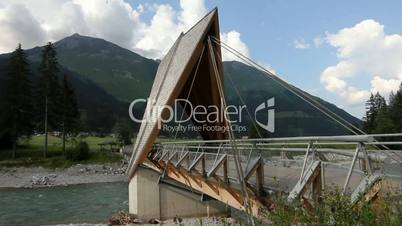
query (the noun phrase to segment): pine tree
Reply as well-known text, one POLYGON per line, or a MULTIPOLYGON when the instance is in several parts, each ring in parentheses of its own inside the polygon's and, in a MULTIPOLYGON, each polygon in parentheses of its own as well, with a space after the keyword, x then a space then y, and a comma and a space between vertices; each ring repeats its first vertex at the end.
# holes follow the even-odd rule
POLYGON ((39 129, 43 129, 45 135, 44 156, 45 158, 47 154, 48 138, 48 131, 60 129, 60 116, 59 118, 60 110, 60 87, 57 75, 58 71, 59 71, 55 48, 50 41, 44 48, 42 52, 42 56, 41 63, 39 68, 41 75, 38 86, 37 107, 37 112, 39 125, 39 129))
POLYGON ((77 99, 73 88, 68 80, 65 74, 62 81, 61 110, 61 118, 62 138, 63 142, 62 145, 63 153, 65 154, 66 135, 77 131, 79 125, 79 121, 80 115, 78 109, 77 99))
POLYGON ((386 106, 383 105, 382 100, 378 100, 380 103, 380 107, 377 111, 376 116, 374 120, 374 127, 371 133, 379 133, 377 134, 386 133, 393 133, 395 129, 393 121, 391 117, 390 116, 390 110, 389 106, 385 105, 386 106))
POLYGON ((375 95, 371 94, 370 99, 366 103, 366 116, 364 117, 365 121, 364 126, 364 130, 368 133, 375 133, 390 132, 394 130, 390 117, 390 113, 384 97, 383 97, 377 92, 375 95))
POLYGON ((120 145, 123 146, 131 144, 131 139, 133 136, 132 130, 130 127, 130 121, 128 120, 122 119, 118 119, 116 122, 113 130, 116 135, 117 140, 120 145))
POLYGON ((390 104, 390 116, 393 122, 395 128, 395 132, 402 132, 402 82, 398 90, 392 99, 392 101, 390 104))
POLYGON ((3 112, 7 121, 8 129, 12 142, 13 158, 15 158, 18 139, 22 136, 26 136, 28 137, 33 134, 33 130, 34 126, 32 97, 31 88, 32 90, 31 82, 28 77, 30 72, 28 63, 24 52, 19 44, 15 51, 12 53, 8 68, 8 74, 4 82, 4 103, 5 107, 3 112))
POLYGON ((374 123, 376 115, 375 103, 375 99, 373 94, 371 94, 369 100, 367 100, 365 105, 366 107, 366 114, 364 118, 364 128, 365 132, 369 133, 373 130, 374 126, 374 123))
POLYGON ((377 92, 374 97, 374 99, 375 109, 377 113, 382 109, 384 109, 387 105, 386 106, 386 101, 384 97, 383 97, 377 92))
POLYGON ((389 105, 390 107, 394 105, 395 99, 395 93, 392 91, 391 90, 389 97, 389 105))

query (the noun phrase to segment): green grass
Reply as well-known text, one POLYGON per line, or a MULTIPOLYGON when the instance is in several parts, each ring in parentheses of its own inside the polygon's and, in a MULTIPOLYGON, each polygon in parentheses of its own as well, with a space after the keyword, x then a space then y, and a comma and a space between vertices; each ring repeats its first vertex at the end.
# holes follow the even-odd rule
MULTIPOLYGON (((73 140, 69 139, 66 144, 66 147, 73 147, 73 146, 76 141, 86 141, 89 146, 90 150, 97 151, 101 150, 100 149, 98 144, 102 142, 115 141, 117 141, 112 137, 96 137, 88 136, 90 137, 80 138, 74 138, 73 140)), ((24 146, 28 146, 32 149, 39 150, 43 150, 44 143, 45 137, 43 136, 33 136, 30 140, 21 142, 24 146)), ((58 137, 53 136, 49 136, 48 139, 48 147, 50 152, 53 151, 60 151, 62 146, 62 139, 58 137)))
POLYGON ((344 196, 337 188, 329 191, 325 191, 322 196, 323 202, 311 210, 305 209, 300 202, 289 203, 284 196, 279 195, 273 199, 273 209, 259 220, 259 225, 265 225, 264 222, 270 222, 270 225, 277 226, 293 225, 297 226, 306 225, 339 225, 344 226, 355 225, 370 226, 368 225, 379 226, 398 226, 402 225, 402 204, 400 200, 400 191, 395 191, 384 195, 374 202, 369 202, 363 201, 358 205, 352 205, 349 196, 344 196))
POLYGON ((75 161, 66 159, 62 152, 62 139, 57 137, 51 136, 48 137, 48 149, 47 158, 43 158, 44 136, 34 136, 27 140, 20 140, 16 153, 16 158, 12 159, 12 150, 4 150, 0 151, 0 167, 22 167, 41 166, 47 168, 65 168, 79 163, 82 164, 101 164, 119 162, 123 157, 118 153, 113 153, 109 151, 100 151, 100 148, 98 144, 102 142, 115 141, 115 139, 111 137, 90 137, 70 139, 66 143, 66 150, 72 149, 77 141, 86 141, 90 150, 90 156, 88 160, 80 161, 75 161))

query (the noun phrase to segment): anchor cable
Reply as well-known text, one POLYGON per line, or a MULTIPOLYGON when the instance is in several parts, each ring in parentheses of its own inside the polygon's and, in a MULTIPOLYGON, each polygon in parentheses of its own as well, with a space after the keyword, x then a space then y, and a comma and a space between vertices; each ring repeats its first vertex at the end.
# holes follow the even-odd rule
MULTIPOLYGON (((280 85, 311 105, 313 107, 351 132, 356 135, 361 135, 359 134, 368 135, 365 132, 329 109, 320 103, 312 97, 308 95, 303 91, 296 88, 285 81, 265 68, 261 66, 253 60, 213 36, 210 36, 214 42, 223 48, 244 61, 248 65, 253 67, 262 72, 278 84, 280 85), (360 134, 356 132, 357 130, 360 134)), ((387 152, 378 147, 378 145, 373 144, 374 147, 392 159, 402 164, 402 161, 395 157, 396 153, 392 152, 387 152)), ((388 150, 390 149, 386 146, 382 144, 380 146, 384 149, 388 150)), ((373 136, 374 141, 378 141, 374 138, 373 136)))
MULTIPOLYGON (((244 175, 241 164, 239 158, 239 151, 236 146, 233 131, 231 130, 230 123, 227 119, 229 118, 229 116, 226 111, 224 111, 226 116, 227 117, 225 121, 226 125, 228 128, 228 134, 231 146, 234 151, 235 162, 237 174, 239 179, 239 181, 241 184, 241 188, 242 194, 244 198, 244 203, 246 211, 246 212, 250 214, 249 203, 249 199, 246 184, 244 180, 244 175)), ((211 58, 215 76, 217 83, 219 92, 222 99, 222 103, 225 107, 227 106, 223 88, 222 83, 219 77, 219 72, 216 64, 216 60, 213 47, 211 43, 211 39, 209 38, 208 37, 208 42, 209 50, 211 58)), ((253 225, 254 225, 254 220, 250 215, 250 219, 253 225)))

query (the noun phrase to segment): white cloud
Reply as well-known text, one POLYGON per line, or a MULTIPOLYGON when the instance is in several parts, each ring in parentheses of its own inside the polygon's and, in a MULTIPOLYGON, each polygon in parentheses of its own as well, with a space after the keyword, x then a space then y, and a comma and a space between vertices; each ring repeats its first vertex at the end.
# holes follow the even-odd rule
POLYGON ((142 54, 152 58, 159 58, 165 54, 169 49, 171 45, 177 38, 181 31, 179 26, 173 22, 176 15, 176 13, 170 5, 158 5, 156 9, 156 13, 153 17, 149 26, 144 26, 142 31, 143 35, 140 39, 135 45, 135 49, 142 54))
MULTIPOLYGON (((175 10, 170 4, 146 4, 131 5, 123 0, 43 0, 39 3, 31 0, 16 0, 0 3, 0 49, 0 53, 12 51, 19 42, 26 48, 31 48, 35 46, 43 45, 48 41, 56 41, 75 33, 102 38, 150 58, 160 58, 164 56, 181 32, 185 32, 207 13, 204 0, 180 0, 180 8, 175 10), (143 13, 153 13, 150 22, 145 22, 140 18, 143 13)), ((249 48, 241 38, 241 34, 235 30, 220 33, 222 41, 246 56, 250 57, 249 48)), ((222 49, 223 61, 235 60, 240 61, 236 56, 222 49)), ((275 73, 271 65, 262 63, 262 66, 275 73)))
POLYGON ((314 37, 313 42, 315 47, 317 48, 321 46, 324 42, 324 39, 320 36, 319 36, 315 38, 314 37))
POLYGON ((310 44, 306 42, 303 38, 299 39, 294 40, 293 44, 294 48, 299 49, 306 49, 310 47, 310 44))
MULTIPOLYGON (((241 40, 241 35, 238 31, 233 30, 227 33, 221 33, 220 36, 221 41, 226 44, 233 48, 244 55, 248 57, 250 56, 249 49, 245 43, 241 40)), ((223 48, 222 49, 222 53, 223 61, 231 61, 235 60, 239 61, 239 58, 230 52, 223 48)))
POLYGON ((140 13, 143 13, 145 10, 145 6, 143 4, 139 4, 137 7, 137 11, 140 13))
POLYGON ((339 93, 343 98, 347 100, 348 104, 352 106, 354 105, 358 105, 365 101, 369 98, 370 94, 370 92, 366 90, 360 90, 355 87, 351 86, 349 86, 346 88, 347 89, 340 92, 339 93))
POLYGON ((401 81, 397 79, 384 79, 378 76, 375 76, 371 81, 371 88, 372 86, 371 92, 374 93, 378 92, 383 94, 384 95, 388 96, 391 92, 392 91, 398 90, 399 87, 401 83, 401 81))
POLYGON ((0 52, 5 52, 13 50, 17 45, 19 43, 24 43, 24 45, 31 47, 45 42, 46 38, 45 32, 39 23, 25 6, 21 4, 15 4, 11 5, 3 6, 0 10, 0 52))
POLYGON ((135 45, 134 50, 146 56, 153 58, 160 58, 166 53, 177 38, 181 32, 185 32, 190 28, 207 13, 204 2, 204 0, 181 0, 180 2, 181 12, 176 12, 169 4, 154 5, 155 13, 153 16, 150 24, 145 26, 142 31, 143 35, 135 45))
POLYGON ((180 0, 180 5, 182 9, 182 10, 178 18, 178 19, 183 27, 184 28, 181 29, 186 30, 190 28, 200 19, 205 15, 207 11, 205 5, 204 0, 180 0))
POLYGON ((303 38, 295 39, 293 42, 293 47, 297 49, 307 49, 313 46, 313 47, 318 48, 323 44, 325 40, 320 36, 317 36, 310 41, 312 42, 307 41, 303 38))
POLYGON ((267 70, 275 75, 276 75, 276 71, 272 66, 272 65, 262 62, 258 62, 259 65, 263 67, 267 70))
POLYGON ((402 80, 402 41, 402 36, 397 34, 388 35, 384 31, 384 26, 373 20, 364 20, 352 27, 339 30, 337 33, 333 34, 328 33, 325 40, 331 45, 337 49, 337 55, 339 62, 335 65, 327 67, 321 74, 321 81, 327 90, 336 94, 343 98, 349 104, 360 104, 367 100, 371 92, 379 92, 383 95, 387 96, 392 91, 397 89, 402 80), (357 88, 349 84, 348 79, 358 77, 362 81, 366 80, 363 78, 368 78, 370 82, 366 84, 359 83, 363 87, 367 86, 372 87, 367 89, 361 88, 357 88))
POLYGON ((0 51, 4 52, 11 51, 17 42, 21 42, 24 48, 30 48, 37 45, 43 45, 47 41, 55 41, 72 34, 77 33, 104 38, 127 48, 131 48, 134 42, 138 40, 141 34, 135 31, 140 30, 143 25, 139 18, 139 13, 135 10, 127 3, 121 0, 98 1, 94 0, 44 0, 39 3, 35 1, 27 0, 17 0, 4 3, 5 7, 0 10, 0 33, 7 34, 4 38, 2 34, 2 38, 8 40, 0 42, 0 51), (25 12, 15 12, 15 7, 26 8, 25 12), (25 26, 20 26, 21 19, 25 24, 25 26), (10 46, 7 42, 13 42, 16 43, 10 46), (31 30, 23 29, 30 26, 31 30), (28 14, 29 18, 25 18, 28 14))
POLYGON ((321 78, 321 82, 325 84, 326 89, 332 92, 336 92, 341 91, 345 89, 347 85, 345 81, 340 78, 351 76, 356 72, 356 68, 355 65, 347 61, 340 61, 337 65, 331 66, 326 68, 322 73, 321 78))
MULTIPOLYGON (((39 45, 43 45, 48 41, 55 41, 75 33, 102 38, 151 58, 160 58, 165 54, 181 32, 185 32, 207 13, 204 0, 180 0, 180 8, 176 11, 170 4, 139 4, 135 7, 122 0, 108 0, 104 1, 92 0, 44 0, 39 3, 31 0, 16 0, 0 4, 0 52, 8 52, 13 50, 20 41, 25 49, 39 45), (146 11, 154 14, 148 24, 141 19, 141 14, 146 11)), ((240 38, 240 33, 234 30, 222 35, 227 43, 249 57, 249 50, 247 46, 240 38)))
MULTIPOLYGON (((250 52, 248 47, 241 39, 241 34, 235 30, 226 33, 222 33, 220 34, 220 38, 223 43, 228 45, 245 56, 250 58, 250 52)), ((228 51, 224 48, 223 47, 221 48, 222 54, 222 60, 225 61, 242 61, 239 57, 228 51)), ((274 74, 276 74, 276 72, 273 67, 269 64, 260 61, 258 64, 274 74)))

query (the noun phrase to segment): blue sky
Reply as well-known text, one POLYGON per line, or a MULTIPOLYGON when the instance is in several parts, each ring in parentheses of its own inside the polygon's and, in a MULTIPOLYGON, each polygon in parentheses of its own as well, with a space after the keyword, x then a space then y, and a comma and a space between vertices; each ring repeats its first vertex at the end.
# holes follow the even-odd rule
MULTIPOLYGON (((344 108, 357 117, 361 117, 364 113, 364 105, 361 100, 357 103, 350 104, 337 94, 327 91, 320 79, 322 73, 327 67, 337 64, 338 60, 336 48, 325 41, 327 33, 335 33, 344 28, 352 27, 365 20, 371 19, 383 25, 386 34, 402 34, 402 1, 396 1, 325 1, 313 0, 309 1, 257 0, 248 2, 237 0, 208 0, 204 2, 208 11, 218 5, 221 31, 226 32, 236 29, 241 35, 241 39, 248 46, 252 59, 271 65, 278 74, 293 84, 311 93, 336 104, 344 108), (310 48, 298 49, 294 46, 295 40, 304 40, 310 48), (317 47, 313 44, 317 37, 323 43, 317 47)), ((357 76, 348 79, 348 84, 362 90, 370 90, 370 75, 366 76, 364 72, 360 72, 357 76)), ((163 4, 169 4, 175 8, 181 8, 178 1, 152 1, 152 3, 163 4)), ((149 1, 129 1, 134 6, 149 3, 149 1)), ((143 15, 144 20, 152 19, 152 14, 143 15)), ((386 91, 383 95, 389 95, 386 91)))
POLYGON ((8 0, 0 2, 0 48, 0 52, 7 52, 13 49, 16 41, 22 43, 25 48, 42 45, 48 41, 56 41, 73 33, 103 38, 151 58, 160 58, 168 50, 180 31, 187 29, 208 11, 216 6, 219 8, 220 26, 223 37, 231 45, 262 64, 271 66, 277 74, 289 82, 313 94, 338 105, 361 119, 364 113, 364 102, 371 92, 379 92, 385 96, 397 89, 402 79, 402 1, 373 1, 367 0, 345 1, 341 0, 331 1, 314 0, 309 1, 267 0, 244 1, 236 0, 79 0, 44 0, 37 2, 26 0, 8 0))

